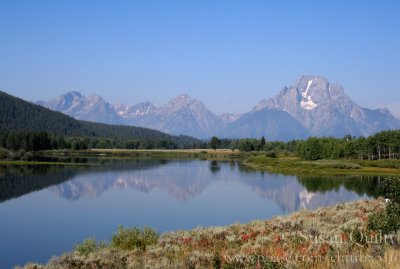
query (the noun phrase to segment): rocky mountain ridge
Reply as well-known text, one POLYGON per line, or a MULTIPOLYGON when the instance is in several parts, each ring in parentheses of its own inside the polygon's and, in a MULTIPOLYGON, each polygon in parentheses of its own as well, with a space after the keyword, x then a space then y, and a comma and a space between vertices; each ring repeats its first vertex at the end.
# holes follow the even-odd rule
POLYGON ((67 93, 47 102, 40 101, 38 104, 82 120, 92 121, 113 124, 131 125, 150 128, 177 135, 183 134, 201 138, 209 138, 214 135, 231 138, 259 137, 263 136, 271 140, 286 140, 304 138, 308 136, 332 136, 339 137, 349 134, 356 136, 367 136, 382 130, 400 128, 400 121, 393 116, 387 108, 374 109, 376 110, 361 107, 349 98, 341 85, 331 83, 325 78, 321 76, 309 76, 303 75, 292 86, 283 88, 275 97, 259 102, 252 110, 241 115, 228 114, 218 115, 211 112, 201 101, 186 94, 182 94, 163 105, 158 106, 148 101, 129 106, 121 104, 115 105, 110 104, 100 97, 94 94, 86 97, 76 91, 67 93))

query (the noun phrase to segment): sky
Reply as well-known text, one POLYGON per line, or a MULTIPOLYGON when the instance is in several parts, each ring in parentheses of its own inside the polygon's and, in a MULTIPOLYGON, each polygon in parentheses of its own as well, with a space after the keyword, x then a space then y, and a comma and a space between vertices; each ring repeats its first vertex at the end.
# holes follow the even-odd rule
POLYGON ((303 74, 322 75, 331 82, 342 84, 346 92, 355 102, 365 107, 374 108, 385 106, 400 118, 400 1, 321 1, 191 0, 174 1, 170 0, 103 1, 99 0, 48 0, 0 0, 0 90, 27 100, 48 100, 69 91, 78 91, 84 94, 96 93, 112 104, 123 103, 129 105, 148 100, 160 105, 184 92, 201 100, 214 113, 243 113, 248 111, 260 101, 274 96, 285 86, 290 86, 303 74))

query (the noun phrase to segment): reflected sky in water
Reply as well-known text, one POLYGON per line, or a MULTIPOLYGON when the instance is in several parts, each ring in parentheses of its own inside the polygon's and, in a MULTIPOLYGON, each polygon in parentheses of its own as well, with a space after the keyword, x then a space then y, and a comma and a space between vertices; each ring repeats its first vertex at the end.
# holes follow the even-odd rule
POLYGON ((303 178, 251 171, 241 166, 236 161, 222 162, 198 160, 181 161, 145 160, 105 161, 97 166, 78 167, 64 166, 9 169, 0 171, 0 214, 2 218, 0 225, 0 268, 7 268, 30 261, 45 262, 54 254, 58 255, 73 248, 74 244, 92 236, 100 240, 108 240, 117 229, 118 225, 131 226, 142 226, 147 225, 161 232, 180 229, 188 229, 200 226, 226 225, 236 222, 244 223, 256 219, 265 219, 303 209, 313 209, 324 206, 375 196, 379 179, 373 178, 303 178))

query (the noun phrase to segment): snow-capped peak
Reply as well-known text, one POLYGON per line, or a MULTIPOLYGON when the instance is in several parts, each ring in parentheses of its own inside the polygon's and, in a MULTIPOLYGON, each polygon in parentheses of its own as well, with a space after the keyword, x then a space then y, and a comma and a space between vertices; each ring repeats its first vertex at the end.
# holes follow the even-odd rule
POLYGON ((307 84, 306 90, 301 92, 302 98, 301 102, 300 103, 301 107, 305 109, 310 110, 311 110, 318 106, 317 105, 312 99, 313 98, 309 95, 308 94, 309 89, 312 84, 313 80, 312 79, 308 81, 307 84))
POLYGON ((178 109, 182 107, 201 106, 202 106, 202 102, 195 98, 191 98, 188 94, 181 94, 171 100, 165 105, 163 106, 170 107, 176 109, 178 109))

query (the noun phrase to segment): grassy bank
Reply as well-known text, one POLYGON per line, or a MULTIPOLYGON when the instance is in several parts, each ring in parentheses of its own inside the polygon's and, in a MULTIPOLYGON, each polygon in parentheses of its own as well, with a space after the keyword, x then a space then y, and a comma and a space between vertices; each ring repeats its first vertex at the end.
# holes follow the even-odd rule
POLYGON ((63 162, 62 158, 69 157, 83 158, 114 159, 133 158, 184 159, 223 160, 237 159, 246 166, 258 170, 291 175, 375 175, 379 176, 400 175, 400 160, 376 160, 372 161, 346 160, 330 160, 308 161, 302 160, 294 156, 288 156, 280 155, 276 157, 270 157, 264 152, 241 152, 237 150, 221 149, 214 150, 210 149, 151 150, 108 149, 92 149, 90 150, 53 150, 36 152, 35 155, 44 157, 59 158, 61 160, 52 161, 0 160, 0 165, 49 165, 58 164, 67 165, 69 164, 78 165, 82 164, 78 161, 74 162, 63 162))
POLYGON ((85 269, 110 268, 372 268, 397 268, 400 261, 400 252, 399 247, 400 233, 395 234, 385 241, 377 234, 373 234, 367 231, 366 227, 369 215, 375 212, 383 212, 385 207, 383 199, 369 201, 362 201, 334 206, 313 211, 301 211, 285 217, 276 217, 267 221, 256 221, 246 224, 235 224, 223 227, 200 228, 163 234, 159 237, 152 230, 121 229, 113 237, 110 244, 105 243, 99 244, 92 240, 88 240, 76 247, 74 251, 53 259, 46 265, 28 264, 24 268, 48 269, 79 268, 85 269))
POLYGON ((291 175, 322 175, 326 174, 331 175, 376 175, 381 176, 396 175, 400 175, 400 160, 383 160, 367 161, 345 160, 329 160, 309 161, 305 161, 295 157, 280 157, 274 158, 268 157, 262 154, 249 157, 244 160, 243 164, 254 169, 267 171, 270 172, 291 175))
POLYGON ((68 165, 75 166, 79 165, 80 166, 95 165, 97 164, 92 164, 76 162, 56 162, 36 161, 32 161, 14 160, 16 161, 10 160, 1 160, 0 163, 0 167, 1 165, 5 166, 14 165, 21 166, 40 165, 68 165))
POLYGON ((0 160, 0 166, 15 165, 82 165, 84 164, 78 161, 67 162, 63 161, 66 158, 74 158, 78 160, 81 158, 104 159, 130 159, 134 158, 149 159, 163 159, 167 160, 196 159, 219 160, 244 159, 248 154, 239 152, 238 150, 232 151, 233 150, 219 149, 215 150, 205 149, 170 150, 140 150, 118 149, 92 149, 90 150, 56 150, 38 151, 33 153, 29 152, 32 155, 29 160, 22 158, 6 159, 0 160), (34 159, 41 159, 45 158, 54 159, 51 161, 38 161, 34 159))
POLYGON ((234 151, 227 149, 219 149, 215 150, 211 149, 188 149, 166 150, 147 150, 109 149, 93 149, 89 151, 104 156, 143 156, 163 158, 170 159, 194 158, 211 159, 216 160, 220 159, 223 160, 235 158, 244 158, 247 154, 234 149, 234 151))

